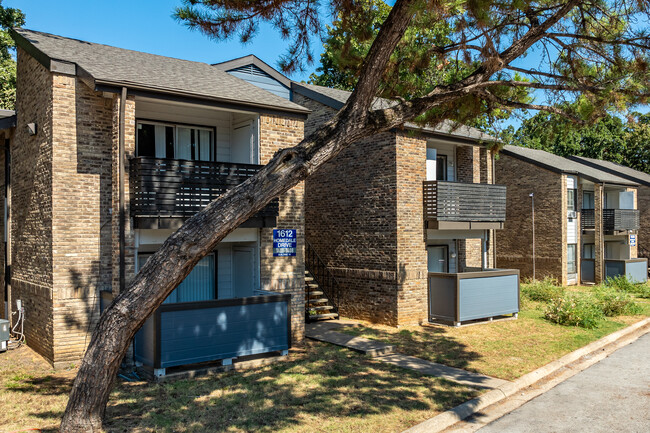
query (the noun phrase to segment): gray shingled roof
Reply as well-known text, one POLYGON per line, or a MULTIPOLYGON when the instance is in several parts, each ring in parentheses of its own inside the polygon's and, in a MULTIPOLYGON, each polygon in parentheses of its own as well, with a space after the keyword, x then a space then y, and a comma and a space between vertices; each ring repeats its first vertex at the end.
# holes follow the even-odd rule
MULTIPOLYGON (((420 130, 437 134, 483 141, 498 141, 498 139, 475 128, 465 125, 461 125, 449 120, 446 120, 435 126, 422 126, 408 121, 405 125, 407 128, 420 130)), ((303 83, 298 83, 294 82, 292 87, 294 91, 316 100, 337 110, 343 106, 352 93, 348 91, 303 83)), ((380 109, 390 107, 398 102, 382 98, 376 98, 372 105, 372 109, 380 109)))
POLYGON ((27 42, 52 60, 74 63, 90 75, 98 84, 122 86, 159 91, 166 91, 232 103, 277 109, 303 113, 308 113, 307 109, 286 99, 273 94, 205 63, 183 60, 103 45, 25 29, 15 29, 18 44, 27 42))
POLYGON ((650 174, 640 171, 631 168, 614 162, 578 156, 572 156, 571 159, 581 162, 586 165, 598 168, 621 177, 650 186, 650 174))
POLYGON ((510 145, 507 145, 500 151, 505 155, 520 159, 556 172, 568 174, 575 174, 597 183, 606 183, 620 185, 639 186, 636 182, 631 181, 594 167, 538 149, 534 149, 510 145))

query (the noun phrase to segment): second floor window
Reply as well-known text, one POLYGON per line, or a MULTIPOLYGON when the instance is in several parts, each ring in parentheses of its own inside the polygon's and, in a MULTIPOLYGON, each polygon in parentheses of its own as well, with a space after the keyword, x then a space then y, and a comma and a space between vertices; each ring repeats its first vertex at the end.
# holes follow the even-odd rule
POLYGON ((214 129, 206 127, 161 123, 157 122, 139 121, 137 125, 136 144, 137 156, 146 156, 160 158, 211 161, 216 161, 216 148, 214 142, 214 129))
POLYGON ((576 211, 577 205, 576 207, 577 201, 576 202, 577 196, 577 190, 575 189, 568 189, 567 192, 567 202, 568 210, 571 211, 576 211))

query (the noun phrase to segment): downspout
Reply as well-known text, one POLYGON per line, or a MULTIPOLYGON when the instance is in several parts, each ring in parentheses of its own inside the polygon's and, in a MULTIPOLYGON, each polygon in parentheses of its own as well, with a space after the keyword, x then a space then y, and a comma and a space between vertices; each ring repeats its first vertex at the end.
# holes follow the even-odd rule
POLYGON ((118 176, 119 200, 119 294, 125 290, 125 283, 126 281, 125 272, 125 193, 124 188, 125 180, 125 115, 127 92, 127 88, 122 86, 119 111, 119 157, 118 165, 119 169, 118 176))
POLYGON ((11 320, 11 304, 12 300, 11 293, 11 269, 12 261, 11 222, 11 163, 10 140, 8 137, 5 141, 5 204, 6 208, 5 227, 6 234, 5 255, 5 267, 4 271, 5 281, 5 295, 7 303, 6 319, 11 320))

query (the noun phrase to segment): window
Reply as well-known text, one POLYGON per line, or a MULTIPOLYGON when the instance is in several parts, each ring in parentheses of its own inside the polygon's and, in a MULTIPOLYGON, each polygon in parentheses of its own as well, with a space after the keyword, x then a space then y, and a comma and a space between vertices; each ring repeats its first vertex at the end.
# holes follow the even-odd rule
POLYGON ((567 270, 568 274, 573 274, 577 273, 576 258, 576 244, 568 244, 567 247, 567 270))
POLYGON ((586 259, 595 259, 595 244, 584 244, 583 247, 583 258, 586 259))
POLYGON ((583 191, 583 198, 582 209, 594 209, 595 207, 594 196, 594 192, 592 191, 583 191))
MULTIPOLYGON (((191 272, 183 281, 167 298, 164 303, 196 302, 216 299, 216 265, 215 254, 210 254, 198 262, 191 272)), ((153 253, 138 253, 138 268, 140 268, 153 253)))
POLYGON ((138 156, 144 156, 161 158, 212 161, 216 161, 216 147, 214 143, 214 128, 160 123, 158 122, 141 121, 137 124, 136 147, 138 156))
POLYGON ((442 181, 446 181, 447 179, 447 156, 445 155, 437 155, 436 160, 436 180, 442 181))
POLYGON ((577 190, 575 189, 568 189, 567 192, 567 201, 568 211, 576 211, 577 205, 576 198, 577 200, 577 190))

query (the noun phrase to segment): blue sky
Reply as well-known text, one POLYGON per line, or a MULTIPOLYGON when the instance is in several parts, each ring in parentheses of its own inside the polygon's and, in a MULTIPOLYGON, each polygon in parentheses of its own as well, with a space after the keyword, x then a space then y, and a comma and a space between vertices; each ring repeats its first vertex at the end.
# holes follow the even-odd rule
MULTIPOLYGON (((254 54, 272 66, 277 66, 278 59, 286 51, 287 43, 280 38, 278 32, 270 27, 260 29, 258 36, 249 44, 243 45, 235 38, 226 42, 215 42, 198 32, 192 31, 172 18, 174 7, 181 5, 182 0, 3 0, 3 6, 20 8, 26 15, 26 28, 78 39, 167 56, 209 63, 215 63, 250 54, 254 54)), ((291 78, 305 81, 317 66, 315 63, 307 72, 293 74, 291 78)), ((317 62, 323 47, 317 42, 314 46, 315 57, 317 62)))

